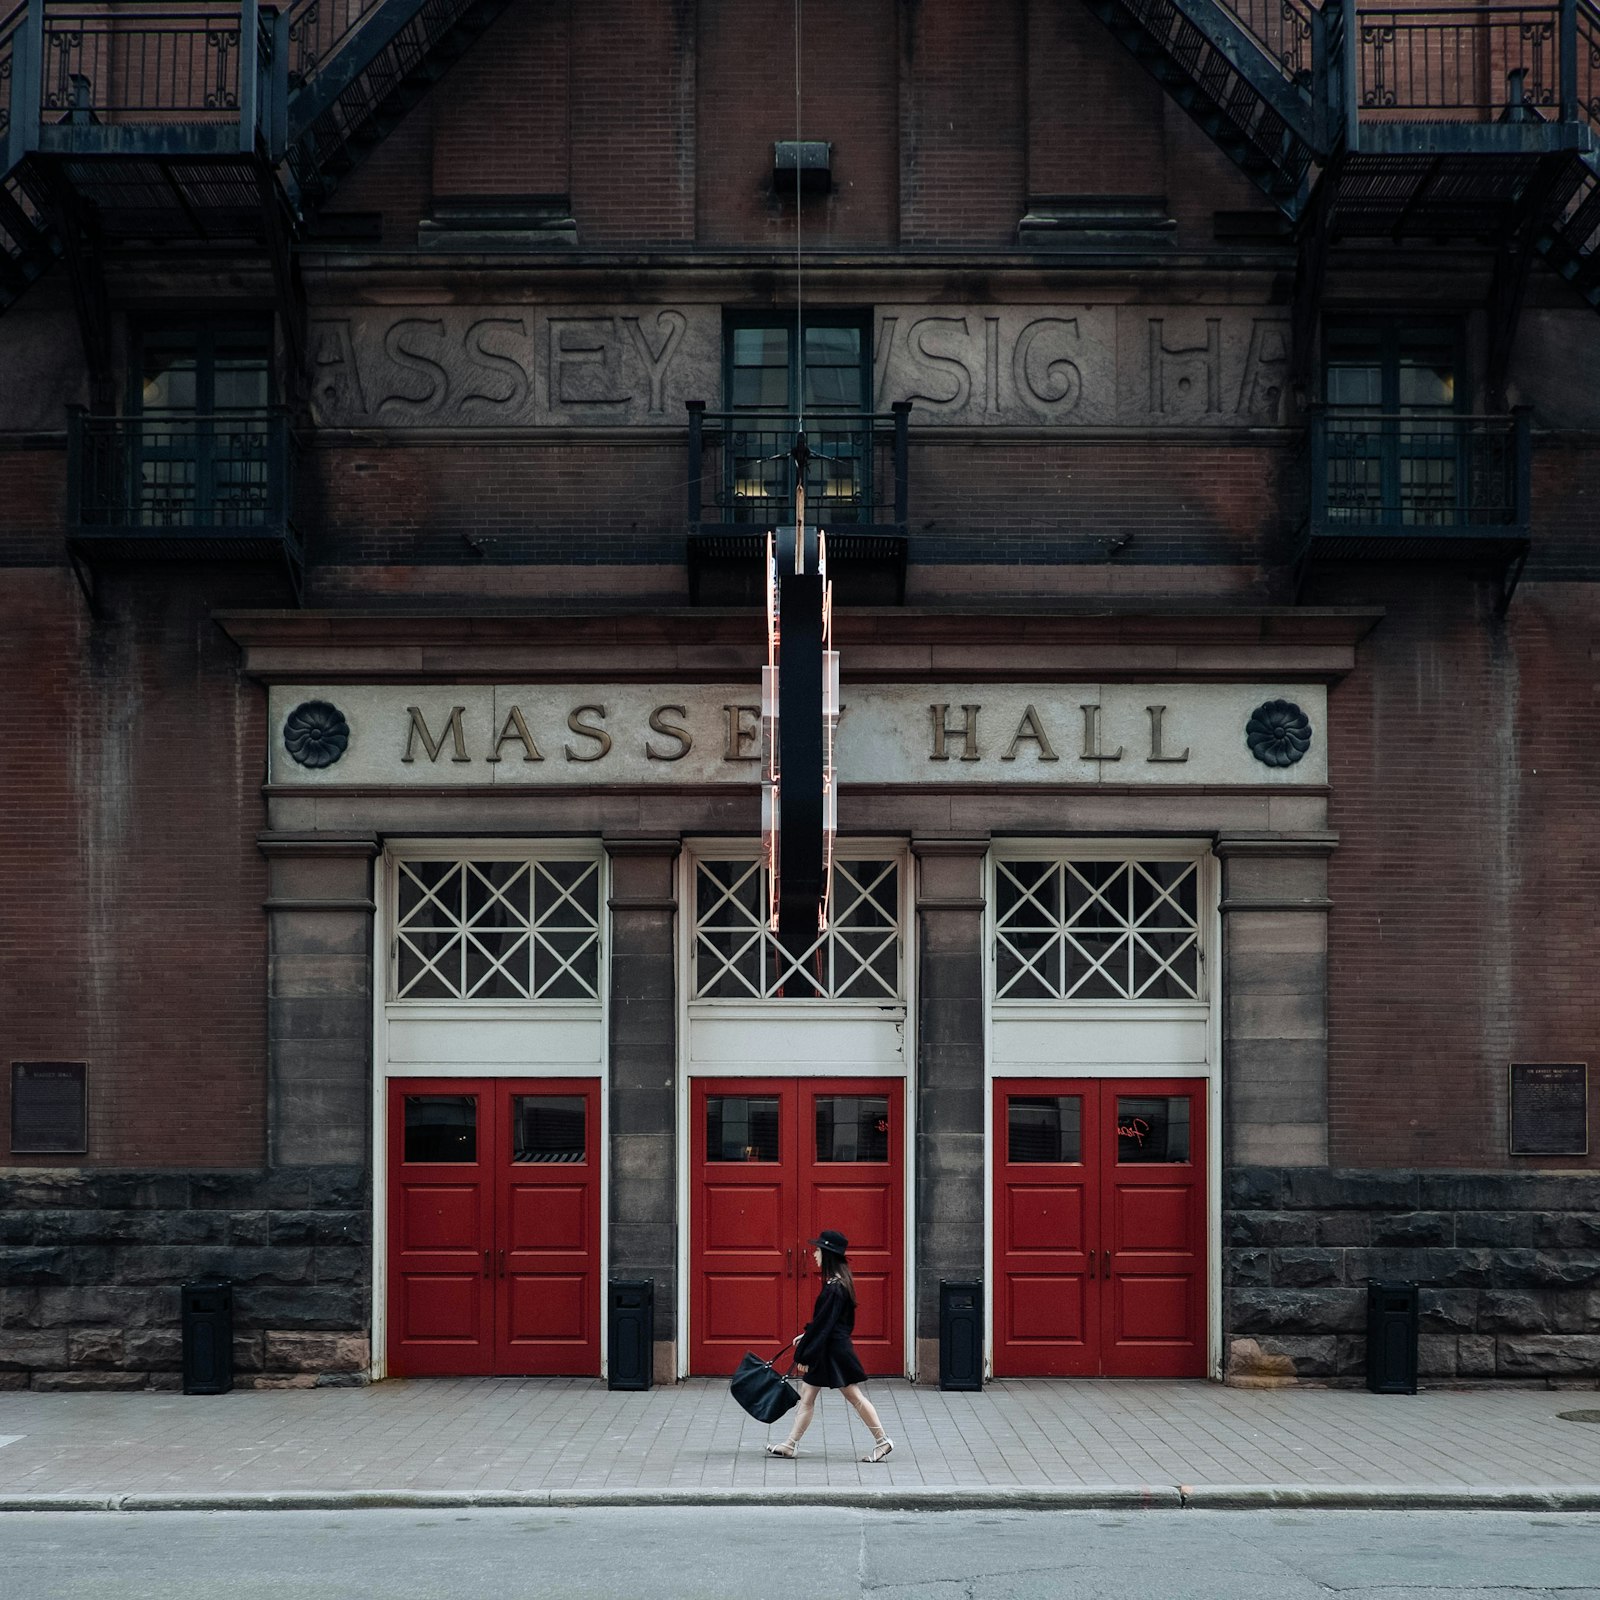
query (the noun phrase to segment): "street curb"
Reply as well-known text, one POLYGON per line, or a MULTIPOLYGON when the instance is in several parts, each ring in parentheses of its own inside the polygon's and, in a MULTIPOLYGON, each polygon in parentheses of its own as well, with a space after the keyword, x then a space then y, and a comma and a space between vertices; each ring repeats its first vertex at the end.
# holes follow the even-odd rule
POLYGON ((1600 1512, 1600 1485, 1546 1488, 1378 1485, 1183 1485, 1163 1486, 1080 1485, 1011 1487, 918 1486, 873 1488, 688 1488, 585 1490, 346 1490, 239 1493, 134 1493, 103 1495, 0 1496, 0 1512, 98 1512, 102 1513, 505 1509, 587 1509, 673 1507, 825 1507, 883 1511, 1161 1511, 1336 1510, 1395 1511, 1490 1510, 1558 1513, 1600 1512))

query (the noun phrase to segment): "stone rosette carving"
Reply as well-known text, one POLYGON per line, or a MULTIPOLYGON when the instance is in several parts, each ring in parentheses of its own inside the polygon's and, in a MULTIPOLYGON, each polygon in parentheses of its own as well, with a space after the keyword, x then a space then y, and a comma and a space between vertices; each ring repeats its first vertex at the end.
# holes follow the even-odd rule
POLYGON ((301 766, 316 769, 329 767, 340 759, 348 747, 350 729, 346 719, 336 706, 324 700, 311 700, 303 703, 290 712, 284 723, 283 740, 288 753, 301 766))
POLYGON ((1313 730, 1308 717, 1296 703, 1280 699, 1266 702, 1255 710, 1245 727, 1246 742, 1254 758, 1270 767, 1283 768, 1296 764, 1304 757, 1312 742, 1313 730))

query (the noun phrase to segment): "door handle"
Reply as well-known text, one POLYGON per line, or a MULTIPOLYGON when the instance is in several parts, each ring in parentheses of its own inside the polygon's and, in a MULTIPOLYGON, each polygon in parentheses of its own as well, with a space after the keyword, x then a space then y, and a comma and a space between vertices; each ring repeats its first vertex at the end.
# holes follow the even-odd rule
POLYGON ((483 1251, 484 1261, 484 1274, 486 1278, 492 1277, 492 1271, 491 1250, 487 1248, 483 1251))
POLYGON ((506 1275, 506 1251, 502 1248, 499 1252, 499 1276, 503 1279, 506 1275))
POLYGON ((1102 1275, 1108 1280, 1110 1276, 1110 1269, 1109 1250, 1107 1249, 1102 1252, 1102 1275))
POLYGON ((793 1278, 793 1247, 786 1247, 786 1255, 785 1278, 793 1278))
POLYGON ((1096 1252, 1092 1248, 1087 1252, 1088 1264, 1087 1278, 1091 1281, 1095 1279, 1095 1258, 1096 1252))

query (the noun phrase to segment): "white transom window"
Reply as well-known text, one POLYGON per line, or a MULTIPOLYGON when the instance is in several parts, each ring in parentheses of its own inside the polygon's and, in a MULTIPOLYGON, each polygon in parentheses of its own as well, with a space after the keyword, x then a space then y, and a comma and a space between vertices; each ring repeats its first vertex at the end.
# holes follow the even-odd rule
POLYGON ((514 859, 398 859, 395 864, 393 1000, 415 1002, 484 1001, 598 1002, 600 992, 601 866, 597 858, 521 857, 514 859))
POLYGON ((996 856, 994 867, 994 990, 996 1002, 1193 1002, 1205 999, 1201 944, 1200 864, 1197 860, 1034 858, 996 856))
POLYGON ((901 862, 893 856, 881 855, 858 858, 835 857, 829 925, 799 961, 789 957, 766 924, 768 894, 766 865, 757 859, 697 859, 694 864, 693 997, 698 1000, 809 999, 897 1002, 902 999, 901 862))

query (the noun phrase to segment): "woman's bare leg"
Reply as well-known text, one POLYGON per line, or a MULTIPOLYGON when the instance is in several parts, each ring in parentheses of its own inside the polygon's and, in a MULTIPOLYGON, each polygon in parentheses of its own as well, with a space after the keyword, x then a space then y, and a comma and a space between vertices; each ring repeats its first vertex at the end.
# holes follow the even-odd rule
POLYGON ((876 1446, 880 1446, 887 1442, 887 1437, 876 1409, 857 1383, 844 1387, 840 1391, 868 1427, 876 1446))
POLYGON ((821 1391, 819 1386, 802 1381, 800 1387, 800 1400, 792 1415, 790 1434, 782 1446, 769 1447, 771 1453, 792 1456, 796 1453, 798 1443, 811 1424, 817 1399, 821 1391))

